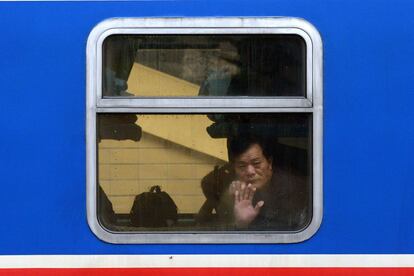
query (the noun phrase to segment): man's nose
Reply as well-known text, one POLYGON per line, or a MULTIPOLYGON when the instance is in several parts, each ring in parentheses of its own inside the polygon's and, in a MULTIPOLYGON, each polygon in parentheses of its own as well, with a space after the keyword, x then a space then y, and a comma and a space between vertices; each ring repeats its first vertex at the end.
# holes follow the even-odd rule
POLYGON ((250 177, 255 175, 255 170, 254 166, 250 165, 248 165, 246 171, 247 175, 250 177))

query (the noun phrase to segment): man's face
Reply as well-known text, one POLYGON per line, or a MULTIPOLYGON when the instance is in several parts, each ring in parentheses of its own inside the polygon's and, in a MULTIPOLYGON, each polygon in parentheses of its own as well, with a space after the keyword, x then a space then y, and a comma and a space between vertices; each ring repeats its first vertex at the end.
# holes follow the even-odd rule
POLYGON ((251 184, 258 189, 262 188, 267 185, 270 181, 272 176, 272 160, 265 157, 262 150, 261 146, 257 144, 252 144, 247 150, 238 156, 236 156, 234 160, 234 164, 235 172, 239 180, 244 182, 247 184, 251 184))

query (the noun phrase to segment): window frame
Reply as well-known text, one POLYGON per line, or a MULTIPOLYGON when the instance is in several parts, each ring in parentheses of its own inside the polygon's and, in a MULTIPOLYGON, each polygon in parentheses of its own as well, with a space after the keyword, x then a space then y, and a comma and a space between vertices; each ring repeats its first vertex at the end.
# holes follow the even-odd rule
POLYGON ((323 105, 323 88, 322 41, 317 29, 303 19, 284 17, 269 17, 223 18, 214 18, 114 18, 99 23, 89 34, 87 45, 86 130, 86 178, 87 218, 89 226, 95 235, 102 240, 111 243, 272 243, 294 243, 306 240, 315 234, 321 224, 323 212, 323 105), (98 221, 97 210, 97 146, 96 119, 98 113, 128 113, 147 114, 156 113, 160 114, 179 113, 252 113, 312 113, 312 216, 310 224, 303 230, 295 232, 265 231, 209 232, 203 231, 169 232, 113 232, 104 228, 98 221), (104 40, 109 36, 115 34, 172 34, 176 35, 183 34, 294 34, 302 37, 306 45, 306 97, 164 97, 136 97, 132 98, 122 97, 102 97, 102 48, 104 40))

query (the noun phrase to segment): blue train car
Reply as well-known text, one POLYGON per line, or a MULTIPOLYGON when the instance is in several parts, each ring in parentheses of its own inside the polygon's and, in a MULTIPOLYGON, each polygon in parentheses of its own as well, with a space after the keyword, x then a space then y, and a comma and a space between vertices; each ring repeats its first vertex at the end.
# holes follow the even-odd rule
POLYGON ((411 61, 414 54, 414 3, 408 0, 386 1, 257 1, 76 1, 0 2, 0 21, 3 26, 0 48, 1 63, 0 154, 2 221, 0 228, 0 275, 63 274, 222 275, 233 273, 275 275, 414 275, 413 177, 414 135, 413 118, 414 87, 411 61))

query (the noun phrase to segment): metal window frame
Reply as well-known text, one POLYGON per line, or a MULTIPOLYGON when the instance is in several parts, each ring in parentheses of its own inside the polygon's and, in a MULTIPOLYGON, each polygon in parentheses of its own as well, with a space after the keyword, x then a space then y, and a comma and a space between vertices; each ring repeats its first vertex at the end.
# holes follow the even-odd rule
POLYGON ((313 236, 319 228, 322 221, 323 209, 323 91, 323 70, 322 59, 323 55, 322 40, 316 28, 303 19, 284 17, 213 17, 211 18, 114 18, 99 23, 90 33, 87 44, 86 133, 86 169, 87 215, 88 224, 94 234, 101 240, 112 243, 258 243, 294 243, 306 240, 313 236), (96 116, 100 113, 216 113, 249 113, 253 112, 266 113, 284 113, 288 112, 312 114, 313 168, 313 211, 311 223, 304 229, 296 232, 260 231, 216 232, 211 231, 175 232, 113 232, 100 225, 97 216, 97 200, 96 196, 97 168, 96 116), (305 40, 307 53, 306 70, 306 97, 223 97, 219 98, 207 97, 168 97, 138 98, 102 97, 102 46, 104 39, 113 34, 190 34, 298 34, 305 40))

